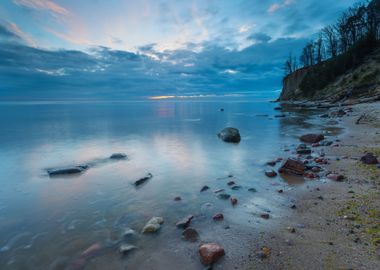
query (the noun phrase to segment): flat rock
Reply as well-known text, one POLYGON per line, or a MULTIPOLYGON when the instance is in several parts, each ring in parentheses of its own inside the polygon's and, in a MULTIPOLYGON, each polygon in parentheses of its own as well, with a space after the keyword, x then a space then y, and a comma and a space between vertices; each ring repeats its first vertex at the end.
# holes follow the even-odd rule
POLYGON ((306 146, 308 145, 304 144, 301 144, 297 147, 296 152, 297 150, 297 154, 303 155, 307 155, 311 154, 311 149, 306 146))
POLYGON ((127 157, 128 156, 124 153, 115 153, 111 155, 110 158, 111 159, 115 160, 126 159, 127 157))
POLYGON ((48 169, 47 171, 50 177, 51 176, 70 175, 75 174, 79 174, 83 172, 89 168, 89 166, 87 165, 79 165, 75 166, 72 166, 56 168, 48 169))
POLYGON ((317 143, 325 139, 323 135, 321 134, 305 134, 300 137, 300 140, 303 142, 312 144, 313 143, 317 143))
POLYGON ((161 217, 154 217, 150 219, 144 227, 142 231, 142 233, 152 233, 156 232, 160 229, 161 225, 164 221, 165 220, 161 217))
POLYGON ((279 170, 279 172, 283 174, 294 175, 298 175, 302 176, 304 173, 306 168, 304 164, 300 161, 292 159, 288 159, 281 167, 279 170))
POLYGON ((191 228, 186 228, 182 233, 182 238, 187 241, 194 242, 198 241, 199 237, 199 235, 197 231, 195 229, 191 228))
POLYGON ((203 192, 209 189, 210 189, 210 187, 206 185, 202 187, 200 191, 201 192, 203 192))
POLYGON ((201 262, 205 265, 211 265, 217 261, 219 259, 225 255, 225 251, 224 250, 220 245, 213 243, 208 243, 201 245, 199 248, 199 252, 201 260, 201 262))
POLYGON ((241 141, 241 137, 238 129, 230 127, 223 129, 219 134, 218 132, 218 137, 222 140, 226 142, 233 143, 238 143, 241 141))
POLYGON ((137 247, 133 245, 127 244, 123 244, 119 246, 119 253, 123 255, 127 255, 129 253, 133 250, 137 249, 137 247))

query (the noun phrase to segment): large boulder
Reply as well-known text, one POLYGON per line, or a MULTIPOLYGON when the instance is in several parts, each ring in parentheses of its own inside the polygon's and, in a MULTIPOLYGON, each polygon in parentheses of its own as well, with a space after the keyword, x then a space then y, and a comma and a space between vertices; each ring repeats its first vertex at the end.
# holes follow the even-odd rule
POLYGON ((282 166, 279 170, 279 172, 283 174, 294 175, 303 175, 306 169, 306 168, 303 162, 296 160, 292 159, 288 159, 282 166))
POLYGON ((368 153, 362 157, 361 158, 362 163, 369 165, 376 164, 380 163, 379 162, 377 158, 375 157, 373 153, 368 153))
POLYGON ((219 133, 217 134, 220 139, 226 142, 233 143, 238 143, 241 141, 241 137, 238 129, 230 127, 224 129, 219 133))
POLYGON ((73 166, 56 168, 48 169, 47 171, 50 177, 51 176, 58 176, 67 175, 78 174, 83 172, 89 168, 89 166, 87 165, 76 165, 78 166, 73 166))
POLYGON ((199 253, 201 258, 201 262, 205 265, 211 265, 217 261, 217 260, 225 255, 225 251, 224 250, 220 245, 213 243, 206 243, 208 244, 204 244, 199 247, 199 253))
POLYGON ((325 139, 323 135, 321 134, 304 134, 306 135, 302 135, 300 138, 301 141, 307 143, 317 143, 325 139))

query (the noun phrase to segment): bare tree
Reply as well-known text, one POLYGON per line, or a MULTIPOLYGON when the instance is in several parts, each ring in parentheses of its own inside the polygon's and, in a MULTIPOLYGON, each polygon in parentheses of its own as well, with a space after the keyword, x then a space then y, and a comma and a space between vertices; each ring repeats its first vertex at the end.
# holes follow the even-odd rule
POLYGON ((332 57, 332 58, 337 56, 338 48, 338 41, 337 34, 334 27, 330 26, 328 26, 322 29, 322 35, 326 41, 327 45, 327 49, 329 53, 330 57, 332 57))
POLYGON ((296 58, 292 56, 292 54, 290 53, 287 60, 285 61, 284 68, 285 76, 286 76, 292 73, 297 70, 298 67, 296 58))
POLYGON ((320 36, 317 41, 316 41, 314 46, 315 48, 315 60, 317 64, 321 63, 323 58, 323 41, 321 36, 320 36))

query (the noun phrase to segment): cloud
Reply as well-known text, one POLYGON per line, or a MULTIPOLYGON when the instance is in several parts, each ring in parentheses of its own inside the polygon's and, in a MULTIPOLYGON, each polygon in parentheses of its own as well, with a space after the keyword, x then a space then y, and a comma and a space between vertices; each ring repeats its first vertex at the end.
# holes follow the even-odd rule
POLYGON ((0 23, 0 41, 4 42, 8 42, 23 43, 27 44, 30 46, 35 47, 36 45, 35 41, 26 33, 21 30, 15 23, 9 23, 6 25, 1 25, 0 23))
POLYGON ((68 10, 61 6, 50 0, 13 0, 13 2, 17 5, 26 7, 37 10, 46 10, 50 12, 62 15, 67 15, 69 14, 68 10))
POLYGON ((269 42, 272 38, 268 35, 265 33, 260 32, 258 33, 254 33, 248 36, 247 39, 255 42, 256 43, 265 43, 269 42))
POLYGON ((284 0, 284 2, 280 3, 275 3, 270 5, 267 11, 269 13, 274 13, 279 10, 283 8, 291 5, 295 3, 295 0, 284 0))

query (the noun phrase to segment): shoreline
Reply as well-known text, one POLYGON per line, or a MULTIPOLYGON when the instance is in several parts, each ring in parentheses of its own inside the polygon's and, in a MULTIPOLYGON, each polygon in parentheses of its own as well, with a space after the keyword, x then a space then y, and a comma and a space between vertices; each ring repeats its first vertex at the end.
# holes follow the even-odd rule
POLYGON ((336 146, 322 147, 330 163, 322 166, 324 170, 323 175, 327 172, 334 172, 345 175, 344 181, 337 182, 323 178, 309 181, 302 186, 284 191, 284 196, 288 196, 290 201, 294 201, 296 207, 275 221, 277 226, 274 230, 264 233, 260 238, 259 243, 253 245, 250 256, 250 266, 254 266, 258 269, 380 269, 380 169, 375 165, 365 165, 360 162, 360 158, 367 151, 379 156, 380 152, 380 125, 379 118, 376 119, 376 112, 380 118, 380 102, 352 105, 353 112, 348 115, 339 118, 339 126, 343 128, 342 134, 335 136, 336 146), (266 258, 258 258, 257 254, 262 247, 268 247, 272 253, 266 258), (370 115, 369 120, 360 124, 356 124, 358 118, 363 115, 370 115))

